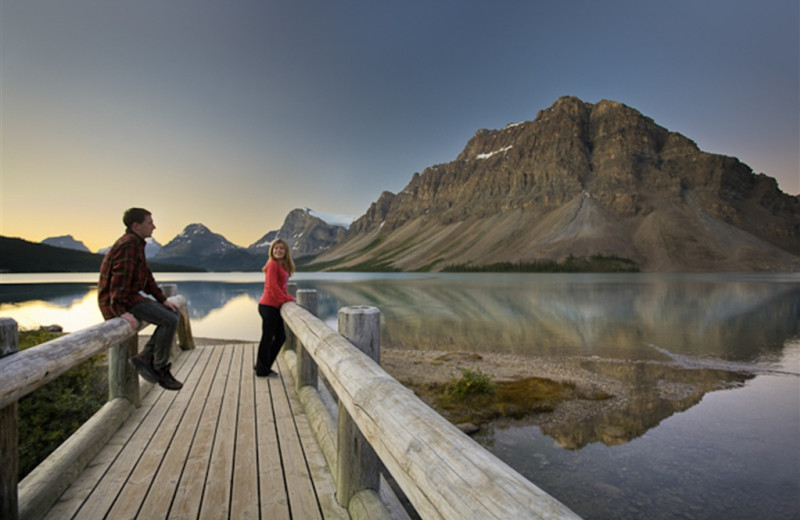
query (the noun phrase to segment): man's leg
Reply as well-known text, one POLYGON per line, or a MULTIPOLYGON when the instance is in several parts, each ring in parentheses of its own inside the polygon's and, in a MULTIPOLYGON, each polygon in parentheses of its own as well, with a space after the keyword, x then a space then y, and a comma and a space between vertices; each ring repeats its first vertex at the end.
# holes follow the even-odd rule
POLYGON ((137 319, 153 324, 156 328, 143 350, 144 353, 152 353, 154 368, 159 369, 165 367, 169 362, 171 347, 177 328, 179 318, 177 314, 162 304, 157 302, 148 300, 138 303, 131 308, 131 312, 137 319))
MULTIPOLYGON (((130 311, 137 319, 148 322, 156 326, 156 329, 148 342, 139 358, 146 360, 152 356, 152 369, 159 385, 168 390, 179 390, 183 385, 173 377, 170 371, 170 364, 169 360, 172 343, 177 327, 179 318, 177 314, 162 304, 148 299, 133 306, 130 311)), ((140 371, 144 376, 147 370, 140 371)), ((134 364, 138 361, 134 358, 134 364)))

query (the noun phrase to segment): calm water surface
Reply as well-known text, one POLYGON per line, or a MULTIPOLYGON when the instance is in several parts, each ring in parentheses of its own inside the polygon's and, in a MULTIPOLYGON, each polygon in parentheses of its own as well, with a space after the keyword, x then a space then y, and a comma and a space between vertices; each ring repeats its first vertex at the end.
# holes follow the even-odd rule
MULTIPOLYGON (((337 309, 349 305, 372 305, 381 309, 383 347, 509 353, 582 361, 594 369, 608 371, 631 386, 630 405, 619 413, 546 431, 522 422, 495 423, 475 439, 586 519, 706 519, 800 519, 800 274, 653 275, 425 274, 334 274, 300 273, 292 279, 299 287, 319 290, 319 315, 335 328, 337 309), (692 387, 703 390, 667 400, 663 394, 692 387), (629 360, 637 363, 606 363, 602 360, 629 360)), ((60 275, 0 275, 0 316, 15 318, 23 329, 58 323, 71 332, 102 321, 96 305, 96 273, 60 275)), ((263 284, 262 273, 156 274, 159 282, 175 282, 188 301, 195 336, 258 340, 260 323, 256 308, 263 284)))

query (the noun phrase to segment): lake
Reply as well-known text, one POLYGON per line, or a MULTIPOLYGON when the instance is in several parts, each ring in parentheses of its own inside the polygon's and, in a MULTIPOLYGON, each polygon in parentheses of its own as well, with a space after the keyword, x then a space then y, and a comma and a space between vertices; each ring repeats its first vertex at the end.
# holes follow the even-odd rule
MULTIPOLYGON (((498 422, 478 434, 477 441, 586 519, 800 519, 800 274, 408 274, 298 273, 292 280, 299 287, 319 290, 319 316, 335 328, 337 309, 350 305, 371 305, 380 308, 383 348, 503 353, 536 356, 603 367, 624 366, 614 375, 630 383, 629 406, 614 414, 545 431, 522 421, 498 422), (673 397, 690 386, 704 389, 699 395, 673 397)), ((263 285, 262 273, 156 273, 158 282, 175 284, 188 301, 194 336, 257 341, 261 327, 256 307, 263 285)), ((33 275, 0 274, 0 316, 15 318, 22 329, 57 323, 72 332, 102 321, 96 303, 96 273, 33 275)))

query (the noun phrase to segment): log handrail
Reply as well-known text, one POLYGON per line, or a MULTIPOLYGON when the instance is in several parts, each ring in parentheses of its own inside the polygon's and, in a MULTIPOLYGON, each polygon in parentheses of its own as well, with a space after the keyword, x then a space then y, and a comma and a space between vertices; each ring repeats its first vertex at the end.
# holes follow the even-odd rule
POLYGON ((122 342, 136 333, 123 318, 115 318, 97 325, 71 333, 0 359, 0 409, 17 401, 72 368, 92 357, 105 351, 112 345, 122 342))
MULTIPOLYGON (((0 356, 0 468, 0 518, 41 518, 60 495, 136 406, 140 404, 138 374, 128 361, 128 356, 136 352, 138 331, 150 325, 144 322, 134 331, 123 318, 115 318, 96 325, 68 334, 22 351, 17 351, 17 326, 14 320, 4 318, 2 340, 13 343, 9 348, 3 347, 0 356), (17 404, 20 399, 72 368, 103 351, 109 351, 109 401, 21 482, 17 480, 18 457, 17 418, 17 404)), ((180 314, 177 336, 181 349, 187 350, 194 347, 186 301, 182 295, 174 295, 167 298, 179 308, 180 314)), ((162 286, 166 294, 175 294, 175 285, 162 286)))
POLYGON ((340 410, 346 411, 422 518, 456 520, 476 518, 485 519, 580 519, 573 511, 539 488, 455 427, 387 373, 367 355, 300 305, 299 301, 282 305, 281 315, 297 340, 297 347, 305 350, 338 397, 340 410))
MULTIPOLYGON (((298 356, 308 356, 314 367, 336 393, 339 403, 339 416, 346 414, 422 517, 426 519, 460 520, 473 518, 488 519, 580 519, 575 513, 532 483, 448 422, 387 373, 371 358, 300 305, 288 302, 280 310, 297 343, 298 356)), ((83 361, 109 348, 129 343, 137 334, 120 319, 114 319, 33 348, 0 359, 0 411, 15 408, 18 399, 83 361)), ((353 518, 377 518, 373 512, 382 507, 376 493, 356 490, 348 493, 348 508, 353 518)), ((20 505, 45 511, 49 506, 37 490, 20 497, 20 505)), ((186 322, 181 342, 188 336, 189 348, 193 347, 185 301, 181 296, 172 296, 171 300, 182 305, 182 315, 186 322)), ((302 395, 320 395, 314 385, 307 382, 310 367, 305 365, 306 381, 298 391, 302 395)), ((325 456, 333 465, 353 463, 335 454, 325 456)), ((105 412, 123 415, 128 412, 107 406, 105 412)), ((331 467, 331 472, 336 476, 338 467, 331 467)), ((54 474, 64 472, 48 470, 54 474)))
MULTIPOLYGON (((0 410, 18 400, 72 368, 92 357, 135 336, 138 330, 133 330, 123 318, 114 318, 101 323, 60 337, 0 359, 0 410)), ((180 307, 186 308, 185 297, 178 295, 168 299, 180 307)), ((144 323, 139 330, 150 324, 144 323)))

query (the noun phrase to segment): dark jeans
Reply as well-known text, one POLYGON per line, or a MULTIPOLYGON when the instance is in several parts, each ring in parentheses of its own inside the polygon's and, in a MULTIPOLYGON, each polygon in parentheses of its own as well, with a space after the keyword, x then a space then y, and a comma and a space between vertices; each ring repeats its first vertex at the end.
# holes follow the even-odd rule
POLYGON ((262 371, 269 371, 271 368, 286 338, 283 318, 280 313, 280 309, 275 307, 259 304, 258 309, 260 315, 262 319, 262 335, 259 345, 257 363, 256 369, 262 371))
POLYGON ((129 311, 139 320, 154 324, 156 328, 142 352, 153 354, 153 366, 158 369, 165 367, 169 362, 172 343, 176 332, 179 319, 178 314, 159 302, 148 300, 135 304, 129 311))

